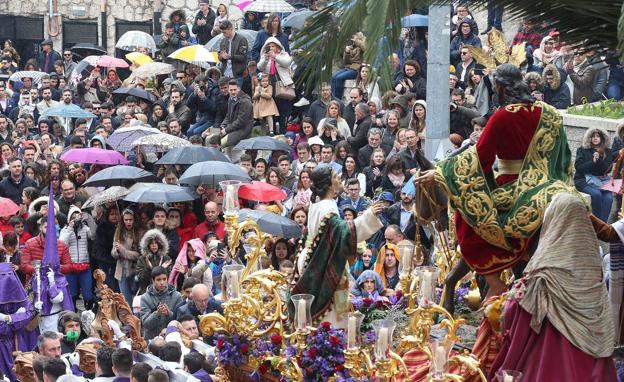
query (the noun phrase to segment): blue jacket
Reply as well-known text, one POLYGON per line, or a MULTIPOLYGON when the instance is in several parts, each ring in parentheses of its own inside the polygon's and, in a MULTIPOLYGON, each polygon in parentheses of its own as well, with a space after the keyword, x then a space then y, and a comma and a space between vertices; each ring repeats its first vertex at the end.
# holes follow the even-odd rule
POLYGON ((186 102, 187 107, 191 109, 192 113, 196 115, 196 123, 210 121, 214 122, 215 116, 215 108, 214 99, 209 96, 207 88, 205 97, 200 97, 193 91, 188 98, 186 102))
POLYGON ((481 40, 475 34, 476 27, 474 21, 469 18, 465 18, 461 23, 468 23, 471 27, 471 32, 466 36, 460 33, 453 38, 450 45, 450 58, 451 64, 456 65, 460 60, 460 52, 462 44, 465 45, 471 45, 480 48, 482 47, 481 40))

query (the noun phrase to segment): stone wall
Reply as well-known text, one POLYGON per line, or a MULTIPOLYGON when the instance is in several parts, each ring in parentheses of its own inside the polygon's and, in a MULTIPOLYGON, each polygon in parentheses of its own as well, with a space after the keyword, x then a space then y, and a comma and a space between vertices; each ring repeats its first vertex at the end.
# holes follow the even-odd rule
MULTIPOLYGON (((192 17, 198 8, 198 0, 91 0, 53 0, 57 5, 54 12, 60 15, 51 21, 49 17, 49 2, 45 0, 0 0, 0 15, 31 16, 39 16, 44 18, 44 36, 52 39, 56 50, 62 49, 63 38, 62 31, 62 20, 95 22, 97 19, 99 44, 103 46, 101 32, 102 23, 100 16, 103 6, 107 13, 106 25, 107 29, 107 38, 106 45, 110 53, 114 54, 114 46, 118 36, 115 35, 115 26, 116 20, 132 22, 152 22, 155 8, 160 3, 162 26, 168 19, 170 14, 177 9, 185 10, 188 20, 192 23, 192 17), (76 16, 74 10, 84 10, 84 16, 76 16)), ((227 3, 232 11, 236 17, 242 17, 242 13, 238 9, 235 0, 211 0, 215 8, 220 3, 227 3)), ((156 30, 154 34, 160 34, 156 30)))

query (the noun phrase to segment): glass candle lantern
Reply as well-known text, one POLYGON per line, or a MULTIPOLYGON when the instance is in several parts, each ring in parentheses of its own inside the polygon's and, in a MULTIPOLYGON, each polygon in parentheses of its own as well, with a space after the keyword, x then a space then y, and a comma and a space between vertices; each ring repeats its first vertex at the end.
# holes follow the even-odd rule
POLYGON ((298 294, 290 296, 294 305, 295 311, 294 321, 295 327, 297 331, 304 331, 307 327, 311 326, 312 321, 311 310, 311 306, 314 299, 314 296, 310 294, 298 294))
POLYGON ((413 269, 413 263, 414 245, 410 244, 399 244, 398 247, 399 253, 400 255, 399 272, 401 276, 406 276, 410 275, 413 269))
POLYGON ((437 339, 432 339, 429 343, 432 356, 431 370, 431 376, 433 381, 446 381, 444 374, 449 354, 453 346, 453 342, 449 341, 441 341, 437 339))
POLYGON ((377 320, 372 322, 373 330, 374 328, 376 336, 375 351, 375 357, 379 360, 384 361, 388 359, 388 353, 391 348, 392 344, 393 333, 396 327, 396 323, 394 321, 385 319, 377 320))
POLYGON ((360 329, 362 322, 364 318, 364 314, 358 311, 356 311, 349 314, 348 320, 347 331, 347 348, 350 349, 358 348, 360 345, 360 329))
POLYGON ((224 194, 223 197, 223 204, 222 206, 224 214, 229 215, 233 214, 237 214, 240 209, 238 194, 239 188, 242 182, 237 180, 228 180, 219 182, 219 184, 224 194))
POLYGON ((416 270, 419 281, 420 287, 418 295, 419 299, 418 300, 420 306, 425 306, 425 307, 433 305, 435 302, 435 289, 437 285, 438 274, 439 270, 435 267, 425 266, 417 267, 416 270))
POLYGON ((240 277, 245 267, 240 264, 234 264, 230 265, 223 266, 223 277, 225 277, 226 295, 228 299, 235 299, 240 297, 240 277))

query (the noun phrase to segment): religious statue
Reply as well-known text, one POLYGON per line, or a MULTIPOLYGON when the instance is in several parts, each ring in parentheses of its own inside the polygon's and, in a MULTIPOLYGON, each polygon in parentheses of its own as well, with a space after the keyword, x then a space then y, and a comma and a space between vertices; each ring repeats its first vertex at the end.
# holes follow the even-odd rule
POLYGON ((356 257, 357 243, 368 239, 383 226, 377 215, 382 211, 383 203, 375 203, 352 222, 348 222, 340 218, 339 211, 335 199, 343 189, 339 175, 329 166, 319 166, 311 173, 312 187, 312 202, 318 197, 319 201, 311 204, 308 216, 307 234, 303 241, 304 245, 297 257, 295 274, 296 282, 291 292, 293 294, 307 293, 315 296, 311 308, 312 320, 328 321, 340 328, 346 328, 347 315, 349 311, 349 290, 348 261, 353 262, 356 257))

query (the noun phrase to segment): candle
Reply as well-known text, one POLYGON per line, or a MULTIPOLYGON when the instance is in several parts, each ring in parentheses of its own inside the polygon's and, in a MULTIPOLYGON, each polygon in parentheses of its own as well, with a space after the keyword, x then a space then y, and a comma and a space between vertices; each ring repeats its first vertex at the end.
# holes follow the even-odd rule
POLYGON ((307 326, 307 305, 306 300, 302 298, 298 301, 298 305, 297 318, 298 318, 297 329, 305 329, 307 326))
POLYGON ((377 341, 379 352, 385 355, 387 352, 389 348, 389 332, 388 328, 384 327, 383 327, 379 329, 379 334, 378 343, 377 341))
POLYGON ((411 247, 407 247, 403 248, 403 255, 402 257, 403 269, 406 274, 410 273, 412 269, 412 252, 411 247))
POLYGON ((423 301, 420 302, 422 303, 425 301, 430 301, 432 300, 431 291, 431 274, 429 271, 425 271, 422 273, 421 288, 421 297, 423 301))
POLYGON ((234 194, 234 186, 229 184, 226 188, 225 195, 226 198, 225 203, 225 211, 228 212, 232 212, 232 209, 233 211, 235 207, 234 194))
POLYGON ((356 345, 357 329, 357 317, 353 316, 351 316, 348 320, 348 332, 347 330, 348 338, 348 348, 355 348, 357 344, 356 345))
POLYGON ((445 364, 446 364, 447 356, 445 348, 443 346, 439 346, 436 348, 435 357, 436 371, 439 372, 443 372, 445 364))
POLYGON ((511 375, 505 374, 503 380, 503 382, 513 382, 513 376, 511 375))
POLYGON ((238 271, 234 271, 229 273, 230 279, 230 294, 231 298, 238 298, 240 293, 239 279, 239 275, 238 271))

